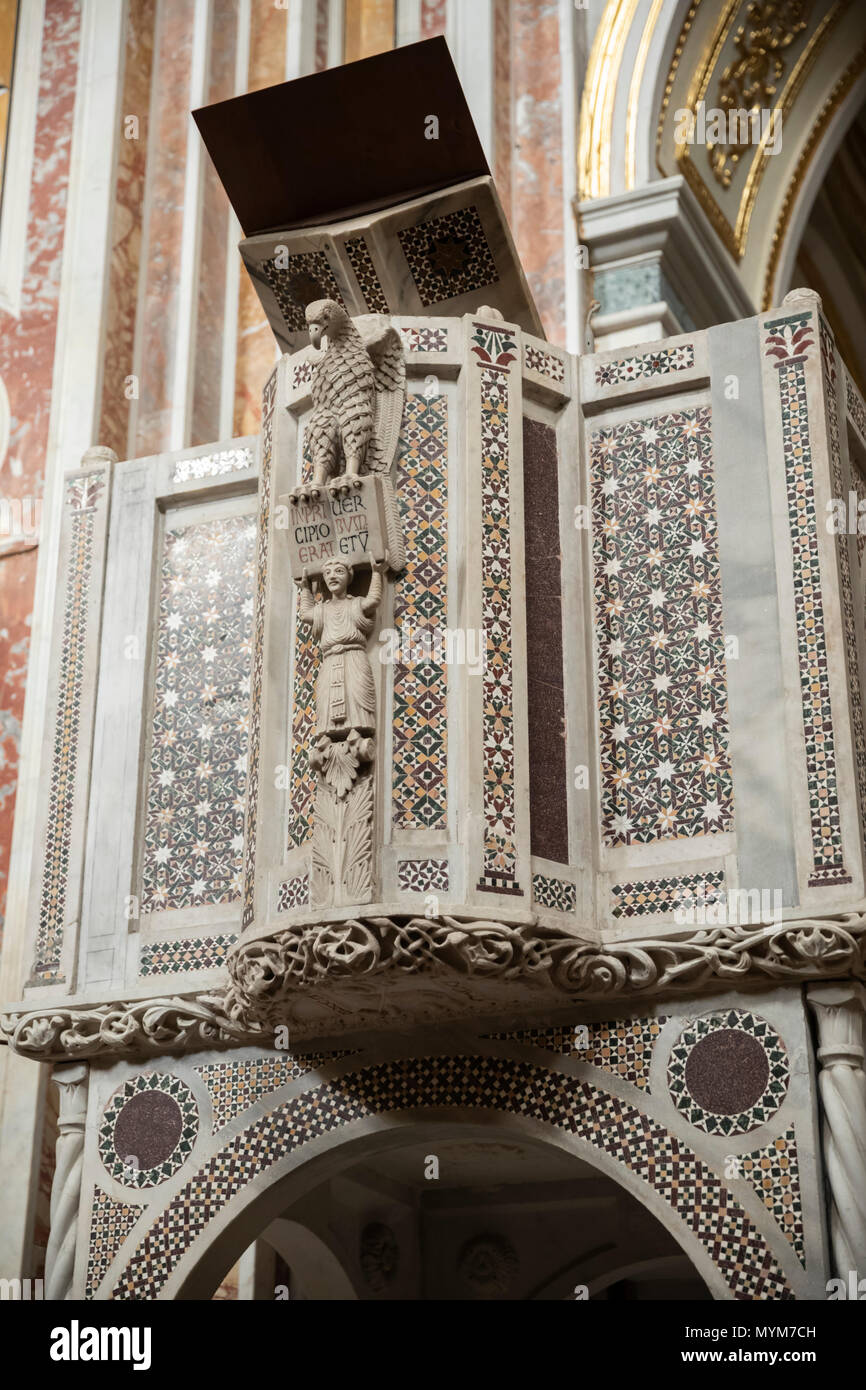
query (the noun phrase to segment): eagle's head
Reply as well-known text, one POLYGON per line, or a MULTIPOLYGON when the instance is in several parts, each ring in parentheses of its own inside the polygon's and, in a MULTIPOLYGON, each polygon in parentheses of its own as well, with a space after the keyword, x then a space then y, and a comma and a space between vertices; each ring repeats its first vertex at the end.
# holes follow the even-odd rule
POLYGON ((327 334, 331 340, 342 335, 351 322, 344 308, 331 298, 311 302, 306 308, 305 313, 312 346, 320 348, 322 337, 327 334))

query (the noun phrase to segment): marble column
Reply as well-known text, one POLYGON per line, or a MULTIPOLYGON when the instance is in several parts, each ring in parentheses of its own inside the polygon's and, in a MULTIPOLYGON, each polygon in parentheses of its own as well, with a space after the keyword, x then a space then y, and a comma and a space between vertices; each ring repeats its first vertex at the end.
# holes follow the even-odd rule
POLYGON ((58 1087, 60 1098, 55 1171, 50 1202, 50 1231, 46 1255, 45 1278, 45 1297, 50 1300, 62 1300, 69 1297, 73 1280, 76 1234, 82 1174, 88 1081, 88 1067, 85 1062, 57 1065, 51 1078, 58 1087))
POLYGON ((864 1015, 866 991, 861 983, 819 983, 808 988, 808 1001, 816 1017, 818 1032, 819 1087, 823 1111, 823 1153, 830 1199, 830 1236, 834 1274, 846 1279, 850 1271, 857 1271, 858 1278, 866 1276, 866 1075, 864 1071, 864 1015))

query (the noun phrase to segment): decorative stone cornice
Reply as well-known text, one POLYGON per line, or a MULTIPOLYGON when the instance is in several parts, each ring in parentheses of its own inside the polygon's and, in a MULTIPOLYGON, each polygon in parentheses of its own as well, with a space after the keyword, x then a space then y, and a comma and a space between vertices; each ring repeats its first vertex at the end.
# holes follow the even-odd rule
POLYGON ((288 1025, 294 1042, 374 1029, 402 1028, 523 1010, 527 1015, 582 1002, 601 1002, 695 994, 733 987, 744 990, 823 979, 866 979, 866 903, 856 910, 822 918, 794 918, 771 924, 706 927, 679 934, 600 944, 577 937, 548 919, 519 923, 419 917, 366 917, 328 923, 300 923, 241 938, 228 958, 229 984, 223 993, 90 1006, 57 1003, 17 1006, 0 1017, 0 1036, 18 1052, 43 1060, 102 1055, 142 1055, 272 1042, 274 1028, 288 1025))

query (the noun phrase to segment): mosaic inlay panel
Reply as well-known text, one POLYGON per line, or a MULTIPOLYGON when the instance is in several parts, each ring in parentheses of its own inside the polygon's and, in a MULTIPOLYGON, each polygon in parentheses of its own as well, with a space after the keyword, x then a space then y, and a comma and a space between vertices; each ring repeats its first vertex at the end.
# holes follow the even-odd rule
POLYGON ((447 859, 410 859, 399 861, 397 866, 398 888, 402 891, 425 893, 426 892, 449 891, 449 863, 447 859))
POLYGON ((172 480, 174 484, 207 477, 214 477, 237 471, 243 471, 252 467, 254 461, 253 450, 249 447, 221 451, 207 456, 176 460, 172 480))
POLYGON ((599 365, 595 371, 596 385, 607 386, 687 370, 695 365, 694 348, 690 343, 671 349, 659 349, 652 352, 610 361, 599 365))
MULTIPOLYGON (((315 692, 321 658, 320 645, 313 635, 311 626, 298 620, 298 599, 296 591, 294 614, 294 642, 291 758, 289 768, 288 844, 299 848, 313 837, 313 813, 316 791, 316 777, 309 763, 309 754, 315 728, 316 714, 315 692)), ((301 450, 300 481, 306 483, 312 480, 312 458, 305 438, 301 450)))
POLYGON ((273 292, 288 330, 297 332, 306 330, 305 308, 309 303, 329 297, 343 306, 344 300, 325 251, 315 251, 288 255, 286 268, 277 267, 274 258, 261 263, 260 270, 273 292))
POLYGON ((242 925, 245 929, 253 922, 255 913, 255 874, 261 729, 261 708, 264 662, 264 634, 269 552, 271 474, 273 439, 273 417, 277 372, 275 368, 263 391, 262 441, 262 460, 259 487, 259 513, 257 527, 256 577, 253 637, 253 654, 250 685, 250 716, 248 781, 247 796, 242 925))
POLYGON ((852 882, 843 862, 840 809, 838 799, 835 747, 830 695, 828 657, 821 581, 818 527, 810 437, 805 368, 806 355, 815 342, 809 313, 766 322, 765 351, 774 361, 778 376, 789 524, 792 548, 797 639, 813 859, 813 871, 808 881, 812 888, 852 882))
POLYGON ((39 913, 31 978, 40 983, 57 983, 65 978, 60 969, 65 919, 79 745, 83 675, 88 629, 89 586, 92 572, 96 508, 104 503, 106 476, 100 471, 66 480, 65 503, 69 539, 64 610, 49 790, 49 799, 39 913))
POLYGON ((805 1243, 795 1131, 792 1126, 786 1133, 767 1145, 739 1158, 743 1176, 752 1183, 795 1251, 801 1263, 805 1266, 805 1243))
POLYGON ((707 835, 730 830, 733 824, 724 637, 709 406, 602 427, 591 434, 594 581, 601 738, 603 842, 611 846, 707 835))
POLYGON ((866 405, 850 378, 846 376, 846 393, 847 411, 862 439, 866 442, 866 405))
POLYGON ((689 1122, 710 1134, 735 1135, 749 1131, 769 1121, 782 1103, 788 1090, 789 1074, 787 1055, 781 1039, 768 1022, 745 1011, 731 1010, 726 1013, 704 1015, 685 1028, 670 1054, 668 1081, 672 1101, 689 1122))
POLYGON ((177 939, 147 943, 142 946, 139 967, 139 976, 167 975, 215 969, 223 966, 231 946, 238 940, 236 934, 229 933, 206 937, 177 939))
POLYGON ((570 1027, 556 1027, 486 1035, 493 1039, 514 1041, 576 1059, 618 1076, 649 1094, 650 1090, 650 1071, 654 1044, 667 1018, 663 1016, 656 1018, 642 1018, 613 1022, 594 1022, 577 1024, 570 1027))
POLYGON ((445 396, 407 395, 399 447, 395 482, 406 549, 406 565, 394 585, 394 628, 401 634, 400 655, 394 666, 392 745, 392 807, 395 826, 444 829, 447 821, 447 668, 443 659, 435 660, 436 638, 447 628, 448 484, 448 410, 445 396), (428 645, 431 658, 404 662, 402 655, 409 628, 414 646, 428 645))
POLYGON ((725 875, 723 870, 653 880, 637 881, 612 885, 612 915, 616 917, 669 914, 676 910, 682 901, 695 899, 703 903, 720 901, 724 898, 725 886, 725 875))
POLYGON ((142 884, 142 912, 228 902, 240 897, 246 781, 255 519, 249 515, 167 527, 161 577, 142 884))
POLYGON ((794 1296, 772 1252, 718 1174, 679 1139, 628 1102, 585 1081, 526 1062, 460 1055, 384 1062, 292 1098, 236 1135, 196 1173, 153 1223, 114 1287, 113 1298, 154 1299, 191 1244, 218 1212, 256 1176, 305 1143, 362 1117, 433 1106, 455 1106, 517 1114, 546 1122, 608 1154, 656 1192, 700 1242, 737 1300, 790 1299, 794 1296))
POLYGON ((515 837, 516 831, 511 598, 509 365, 514 359, 518 348, 508 331, 476 323, 472 350, 478 358, 481 375, 481 509, 482 523, 481 548, 482 623, 487 661, 483 677, 482 757, 485 832, 480 889, 521 894, 516 881, 517 859, 515 837))
POLYGON ((154 1072, 139 1075, 127 1081, 112 1097, 104 1110, 99 1129, 98 1144, 101 1161, 111 1177, 128 1187, 149 1188, 159 1185, 173 1175, 190 1156, 198 1131, 198 1111, 192 1092, 182 1080, 169 1074, 154 1072))
POLYGON ((524 354, 526 368, 536 372, 559 384, 563 383, 565 379, 565 365, 562 359, 531 344, 526 344, 524 354))
POLYGON ((498 280, 496 268, 477 209, 472 206, 399 230, 398 237, 423 307, 486 287, 498 280))
POLYGON ((93 1297, 119 1249, 145 1208, 134 1204, 114 1200, 100 1188, 95 1188, 91 1216, 86 1277, 85 1298, 89 1299, 93 1297))
POLYGON ((223 1062, 196 1068, 209 1091, 213 1108, 213 1132, 217 1131, 248 1109, 262 1097, 271 1094, 290 1082, 310 1073, 327 1064, 353 1054, 350 1050, 299 1055, 267 1055, 244 1062, 223 1062))
POLYGON ((533 874, 533 899, 537 904, 563 912, 574 912, 576 907, 576 887, 574 883, 557 878, 541 874, 533 874))
POLYGON ((277 901, 277 911, 282 912, 308 906, 310 898, 310 882, 308 873, 287 880, 279 885, 277 901))
POLYGON ((401 330, 406 351, 410 353, 446 353, 448 348, 448 328, 408 327, 401 330))
POLYGON ((369 312, 389 313, 389 307, 373 263, 365 237, 359 236, 346 241, 345 248, 369 312))
POLYGON ((306 359, 302 361, 294 364, 292 370, 292 379, 293 389, 297 389, 302 385, 308 384, 312 381, 313 371, 313 361, 306 359))
MULTIPOLYGON (((848 536, 843 534, 838 539, 838 551, 843 624, 845 636, 846 664, 850 696, 850 701, 861 823, 866 825, 866 736, 859 662, 857 626, 855 612, 848 536)), ((846 497, 847 490, 844 486, 837 398, 837 376, 833 338, 823 318, 819 318, 819 331, 830 449, 830 459, 833 487, 833 496, 840 499, 846 497)), ((866 537, 860 535, 858 522, 857 544, 859 558, 866 537)), ((859 506, 860 494, 866 490, 860 480, 860 487, 855 483, 859 506)))

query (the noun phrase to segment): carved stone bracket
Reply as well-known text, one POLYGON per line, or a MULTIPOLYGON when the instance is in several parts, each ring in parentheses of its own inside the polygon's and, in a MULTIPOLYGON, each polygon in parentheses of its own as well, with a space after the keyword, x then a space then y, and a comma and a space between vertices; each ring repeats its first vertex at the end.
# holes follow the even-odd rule
POLYGON ((511 924, 452 916, 434 918, 369 916, 336 922, 295 924, 268 935, 244 935, 229 955, 229 987, 222 993, 191 998, 152 999, 90 1007, 21 1006, 0 1016, 0 1033, 13 1049, 41 1060, 100 1055, 139 1055, 271 1042, 274 1027, 287 1023, 294 1040, 323 1038, 350 1031, 401 1027, 522 1010, 526 1017, 584 1001, 622 1001, 690 995, 721 988, 753 989, 825 979, 866 978, 866 904, 864 909, 821 919, 799 918, 768 925, 707 928, 688 934, 605 944, 591 943, 546 920, 511 924))

